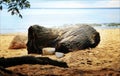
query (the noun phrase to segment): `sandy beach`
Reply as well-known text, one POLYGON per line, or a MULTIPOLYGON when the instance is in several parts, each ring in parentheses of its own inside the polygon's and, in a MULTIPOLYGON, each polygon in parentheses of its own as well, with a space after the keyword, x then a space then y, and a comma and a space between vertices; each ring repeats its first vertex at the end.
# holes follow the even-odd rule
MULTIPOLYGON (((56 58, 56 56, 52 55, 44 55, 45 57, 49 57, 49 58, 57 60, 64 61, 68 64, 70 68, 62 73, 65 75, 69 74, 77 76, 76 71, 73 72, 75 73, 72 73, 72 69, 76 69, 84 71, 93 71, 90 74, 89 72, 84 72, 87 73, 91 76, 92 76, 92 73, 95 75, 99 75, 100 74, 101 76, 105 76, 106 73, 113 73, 113 75, 120 76, 120 43, 120 29, 116 28, 117 29, 97 29, 97 30, 100 34, 101 39, 100 43, 96 48, 90 49, 81 50, 73 52, 71 52, 67 54, 62 58, 56 58), (102 69, 112 69, 108 71, 106 71, 102 69), (98 70, 102 70, 104 71, 98 72, 96 71, 98 70), (117 74, 114 74, 115 73, 117 74)), ((27 49, 8 49, 9 45, 12 40, 16 35, 17 34, 1 34, 0 37, 0 57, 6 57, 4 58, 13 57, 28 55, 27 53, 27 49)), ((48 70, 44 71, 46 70, 43 68, 48 68, 46 67, 49 66, 49 65, 42 67, 44 66, 38 65, 32 65, 32 67, 28 65, 18 65, 20 66, 6 68, 8 69, 17 72, 19 72, 25 75, 31 76, 32 74, 37 75, 37 72, 39 75, 41 74, 45 74, 51 72, 48 70), (41 69, 42 72, 40 73, 32 70, 36 68, 36 70, 40 71, 41 70, 37 68, 40 67, 44 70, 41 69), (24 72, 22 71, 26 69, 26 71, 24 72), (24 69, 19 69, 22 68, 24 69)), ((54 68, 50 69, 55 71, 56 69, 56 72, 52 72, 53 74, 58 75, 63 74, 60 72, 63 72, 63 68, 61 69, 57 67, 56 68, 52 69, 54 68)), ((40 55, 33 55, 36 56, 42 56, 40 55)), ((84 75, 88 76, 86 74, 84 75)), ((71 75, 67 75, 69 76, 71 75)))

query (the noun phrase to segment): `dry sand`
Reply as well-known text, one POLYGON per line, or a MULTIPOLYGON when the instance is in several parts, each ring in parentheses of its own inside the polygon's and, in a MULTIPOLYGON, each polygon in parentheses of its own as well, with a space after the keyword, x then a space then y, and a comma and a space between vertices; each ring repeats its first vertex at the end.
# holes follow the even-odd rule
MULTIPOLYGON (((38 76, 40 76, 44 74, 51 73, 50 70, 53 71, 51 75, 59 75, 70 76, 74 75, 78 76, 81 74, 78 75, 78 71, 81 72, 86 71, 84 75, 85 76, 89 75, 92 76, 93 73, 95 76, 99 75, 103 76, 107 76, 106 72, 107 73, 109 73, 108 76, 110 73, 110 76, 120 76, 120 29, 97 29, 98 32, 100 32, 101 39, 100 43, 96 48, 83 50, 72 52, 71 52, 67 54, 62 58, 57 58, 53 55, 47 55, 47 57, 49 57, 53 59, 67 62, 70 68, 69 69, 65 69, 57 67, 51 68, 50 68, 51 66, 48 68, 49 65, 45 66, 35 65, 30 66, 28 65, 20 65, 15 67, 11 67, 7 69, 12 70, 17 72, 21 72, 22 74, 30 76, 31 75, 37 75, 37 73, 38 73, 38 76), (37 72, 32 69, 35 69, 42 72, 37 72), (25 73, 24 71, 23 73, 23 69, 25 72, 25 69, 27 69, 25 73), (19 68, 24 68, 20 70, 19 68), (46 70, 43 68, 47 68, 46 70), (76 68, 78 70, 76 72, 76 68), (106 70, 110 69, 109 70, 109 71, 106 70), (115 73, 117 74, 114 74, 115 73)), ((13 38, 14 38, 15 34, 2 34, 4 35, 0 35, 0 57, 12 57, 28 55, 26 49, 15 49, 17 50, 8 49, 9 45, 13 38)), ((42 56, 40 55, 34 55, 37 56, 42 56)))

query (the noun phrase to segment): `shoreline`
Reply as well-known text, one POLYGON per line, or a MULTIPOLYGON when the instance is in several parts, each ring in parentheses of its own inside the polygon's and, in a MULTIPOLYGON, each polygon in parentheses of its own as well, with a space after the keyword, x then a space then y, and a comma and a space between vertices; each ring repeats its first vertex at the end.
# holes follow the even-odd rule
MULTIPOLYGON (((87 25, 91 26, 96 29, 120 29, 120 23, 99 23, 101 24, 97 23, 79 23, 81 24, 77 23, 79 24, 65 24, 56 26, 52 26, 50 27, 47 25, 48 26, 44 25, 40 25, 44 27, 46 26, 48 28, 59 29, 69 27, 76 26, 87 25)), ((1 27, 0 32, 0 34, 10 34, 23 33, 27 33, 28 32, 28 28, 30 27, 26 28, 18 28, 14 29, 16 28, 12 29, 13 28, 9 29, 10 28, 2 29, 1 27)), ((39 25, 38 23, 37 25, 39 25)))
MULTIPOLYGON (((116 27, 108 26, 110 27, 107 27, 96 26, 92 28, 95 28, 97 30, 101 30, 105 29, 103 30, 112 29, 120 29, 120 25, 119 27, 114 26, 116 27)), ((27 31, 25 32, 9 32, 1 33, 0 31, 0 35, 11 35, 22 34, 26 34, 27 36, 27 31)), ((59 27, 58 28, 59 30, 59 27)), ((62 28, 63 28, 63 27, 62 26, 62 28)), ((24 29, 24 31, 25 31, 25 30, 24 29)))

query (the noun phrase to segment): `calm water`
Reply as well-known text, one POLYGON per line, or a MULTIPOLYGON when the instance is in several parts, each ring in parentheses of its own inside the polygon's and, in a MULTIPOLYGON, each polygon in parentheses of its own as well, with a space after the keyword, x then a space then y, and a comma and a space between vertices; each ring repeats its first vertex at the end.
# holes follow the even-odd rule
POLYGON ((27 32, 28 27, 31 25, 37 24, 47 27, 61 26, 65 24, 70 24, 87 23, 110 23, 114 22, 115 23, 119 23, 120 21, 120 9, 28 9, 21 11, 22 15, 23 15, 23 19, 21 19, 17 16, 11 16, 10 13, 6 12, 7 10, 4 9, 4 10, 0 12, 0 33, 5 33, 22 32, 27 32))

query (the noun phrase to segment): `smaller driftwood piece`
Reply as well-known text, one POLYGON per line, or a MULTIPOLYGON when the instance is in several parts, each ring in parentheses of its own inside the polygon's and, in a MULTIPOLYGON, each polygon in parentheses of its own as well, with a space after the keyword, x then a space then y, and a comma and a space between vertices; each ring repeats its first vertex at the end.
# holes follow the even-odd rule
POLYGON ((67 68, 67 66, 68 68, 67 63, 59 61, 53 60, 47 57, 41 57, 27 56, 21 56, 23 57, 19 57, 7 58, 0 58, 0 66, 4 67, 4 68, 17 65, 28 64, 36 64, 45 65, 49 64, 50 65, 62 67, 67 68))
POLYGON ((59 61, 53 60, 47 57, 41 57, 27 56, 23 56, 21 57, 6 58, 0 58, 0 76, 24 76, 24 75, 17 73, 13 73, 15 72, 5 69, 5 68, 18 65, 27 64, 34 64, 47 65, 51 65, 60 67, 67 68, 68 67, 67 63, 59 61))

